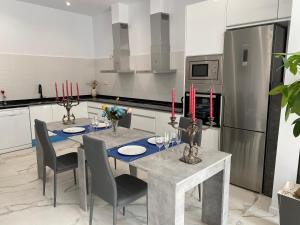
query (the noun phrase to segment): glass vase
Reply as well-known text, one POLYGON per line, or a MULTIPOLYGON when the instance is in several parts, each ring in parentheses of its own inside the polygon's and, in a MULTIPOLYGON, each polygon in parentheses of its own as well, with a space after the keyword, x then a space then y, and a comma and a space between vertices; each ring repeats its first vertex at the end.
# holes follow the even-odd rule
POLYGON ((118 124, 118 120, 113 120, 111 121, 112 125, 112 128, 113 136, 117 136, 117 130, 118 124))

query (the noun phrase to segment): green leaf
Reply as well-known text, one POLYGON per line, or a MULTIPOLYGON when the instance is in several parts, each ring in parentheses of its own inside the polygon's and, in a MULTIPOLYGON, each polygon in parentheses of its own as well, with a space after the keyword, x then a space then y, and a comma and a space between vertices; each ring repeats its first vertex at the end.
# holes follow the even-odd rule
POLYGON ((290 64, 290 65, 289 69, 292 74, 295 75, 298 73, 298 69, 297 64, 290 64))
POLYGON ((287 105, 285 113, 285 120, 287 121, 291 112, 291 109, 289 105, 287 105))
POLYGON ((281 85, 277 86, 270 91, 269 94, 272 95, 277 95, 282 93, 284 88, 285 88, 285 85, 281 85))
POLYGON ((294 120, 294 124, 293 122, 294 126, 293 133, 295 137, 298 137, 300 134, 300 121, 298 118, 295 122, 294 120))

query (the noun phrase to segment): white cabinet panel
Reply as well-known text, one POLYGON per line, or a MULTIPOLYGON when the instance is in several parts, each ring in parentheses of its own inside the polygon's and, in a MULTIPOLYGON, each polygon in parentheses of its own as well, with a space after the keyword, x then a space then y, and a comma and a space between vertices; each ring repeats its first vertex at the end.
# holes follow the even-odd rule
POLYGON ((56 105, 58 104, 53 104, 52 107, 53 114, 52 121, 62 121, 63 116, 66 115, 66 109, 62 106, 56 105))
POLYGON ((155 117, 146 117, 141 115, 137 115, 133 114, 132 117, 131 128, 134 129, 146 131, 153 133, 155 133, 155 117))
POLYGON ((29 107, 30 115, 31 127, 32 139, 35 139, 34 122, 35 119, 38 119, 46 122, 52 122, 53 120, 52 106, 50 105, 41 105, 39 106, 31 106, 29 107))
POLYGON ((260 22, 269 20, 273 20, 277 19, 278 4, 278 0, 253 0, 249 1, 239 0, 228 0, 227 13, 227 26, 231 26, 250 23, 260 22))
POLYGON ((71 111, 71 115, 73 113, 76 118, 87 118, 88 116, 87 102, 81 102, 78 106, 72 107, 71 111))
POLYGON ((221 54, 223 53, 224 37, 224 33, 226 29, 226 0, 222 0, 216 1, 209 0, 186 6, 186 55, 190 56, 195 55, 221 54))
POLYGON ((208 148, 206 149, 213 150, 220 150, 220 128, 211 128, 207 130, 203 130, 202 134, 202 138, 201 147, 208 148))
POLYGON ((291 17, 292 5, 292 0, 279 0, 278 17, 280 19, 286 18, 290 18, 291 17))
MULTIPOLYGON (((171 113, 165 112, 156 112, 156 132, 158 135, 162 135, 163 133, 167 131, 168 132, 174 131, 174 128, 168 124, 170 121, 171 113)), ((176 120, 178 123, 181 116, 182 115, 177 114, 176 113, 177 120, 176 120)))
POLYGON ((29 147, 31 144, 30 122, 29 113, 29 108, 22 108, 18 109, 0 110, 0 135, 1 139, 0 144, 0 154, 2 153, 29 147))

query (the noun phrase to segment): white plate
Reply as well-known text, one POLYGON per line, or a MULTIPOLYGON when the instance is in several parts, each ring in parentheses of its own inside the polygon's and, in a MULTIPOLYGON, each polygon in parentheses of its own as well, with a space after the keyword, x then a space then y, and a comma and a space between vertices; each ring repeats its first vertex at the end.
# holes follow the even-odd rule
POLYGON ((97 128, 106 128, 108 125, 105 123, 101 123, 103 122, 99 123, 96 127, 97 128))
POLYGON ((125 146, 118 149, 118 153, 122 154, 123 155, 127 155, 131 156, 138 155, 142 154, 146 152, 146 148, 141 146, 133 145, 127 145, 129 146, 125 146))
POLYGON ((69 127, 71 128, 67 128, 63 130, 64 133, 75 134, 76 133, 80 133, 86 130, 85 129, 84 127, 69 127))
POLYGON ((146 141, 151 144, 156 145, 156 141, 155 137, 151 137, 153 138, 150 138, 146 141))

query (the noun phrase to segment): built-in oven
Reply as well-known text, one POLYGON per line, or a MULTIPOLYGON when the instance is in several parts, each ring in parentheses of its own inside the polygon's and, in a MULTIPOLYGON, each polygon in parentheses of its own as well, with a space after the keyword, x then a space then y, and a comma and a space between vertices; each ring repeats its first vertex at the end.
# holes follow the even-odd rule
POLYGON ((204 55, 200 56, 188 56, 186 59, 186 73, 185 77, 186 83, 186 91, 191 83, 198 86, 198 90, 202 92, 207 92, 211 84, 213 84, 215 88, 216 92, 221 93, 221 86, 223 82, 223 55, 204 55))
MULTIPOLYGON (((209 93, 203 93, 197 92, 196 95, 195 103, 196 111, 195 109, 196 114, 196 118, 202 120, 204 125, 205 125, 209 122, 210 110, 210 98, 209 93)), ((213 94, 212 103, 213 101, 213 111, 214 121, 216 124, 215 123, 214 127, 220 127, 221 113, 221 94, 213 94)), ((189 92, 185 92, 185 96, 184 113, 185 117, 189 117, 189 92)))

